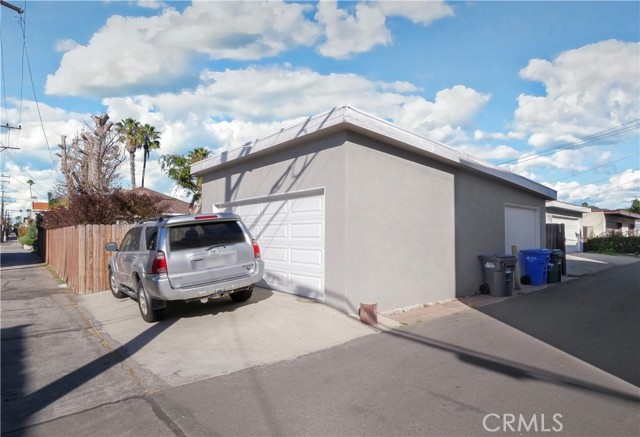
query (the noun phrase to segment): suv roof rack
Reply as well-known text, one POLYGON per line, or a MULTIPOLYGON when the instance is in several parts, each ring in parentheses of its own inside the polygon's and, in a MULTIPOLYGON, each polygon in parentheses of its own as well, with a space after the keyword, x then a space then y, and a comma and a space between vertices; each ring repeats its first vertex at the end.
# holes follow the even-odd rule
POLYGON ((155 221, 158 222, 169 217, 172 217, 169 215, 160 215, 162 216, 146 218, 139 221, 137 223, 141 224, 142 223, 155 221))

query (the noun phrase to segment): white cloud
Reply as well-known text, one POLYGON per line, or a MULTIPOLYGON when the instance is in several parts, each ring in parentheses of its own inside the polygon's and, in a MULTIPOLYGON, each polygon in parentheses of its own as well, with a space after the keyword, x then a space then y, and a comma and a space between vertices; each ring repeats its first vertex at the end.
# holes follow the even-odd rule
POLYGON ((179 93, 165 93, 154 96, 144 95, 133 97, 103 99, 110 115, 117 119, 129 117, 153 124, 162 131, 164 140, 194 146, 206 145, 215 148, 235 147, 255 138, 270 134, 306 116, 313 115, 344 104, 349 104, 388 119, 406 128, 436 140, 446 142, 462 141, 466 136, 463 128, 471 124, 476 113, 483 108, 490 96, 462 86, 458 86, 438 92, 433 103, 421 97, 397 91, 415 90, 410 84, 385 83, 373 81, 354 74, 332 74, 324 75, 308 69, 285 66, 254 67, 219 72, 205 71, 201 76, 201 83, 196 89, 179 93))
POLYGON ((521 155, 521 151, 515 149, 507 145, 489 146, 480 146, 469 144, 462 144, 464 145, 455 146, 454 148, 459 151, 484 160, 505 160, 514 158, 521 155))
POLYGON ((35 201, 48 201, 47 192, 52 191, 56 181, 57 175, 53 169, 36 170, 28 167, 20 166, 16 165, 13 160, 9 160, 6 165, 5 174, 9 176, 9 184, 5 184, 5 197, 9 200, 5 205, 5 209, 10 211, 10 217, 14 218, 20 214, 20 210, 22 210, 22 218, 27 216, 27 210, 32 208, 30 194, 36 197, 35 201), (31 188, 31 194, 27 182, 31 178, 35 183, 31 188))
POLYGON ((74 49, 80 45, 75 41, 71 39, 63 39, 65 40, 57 40, 54 48, 56 52, 66 52, 74 49))
POLYGON ((524 138, 524 133, 512 132, 505 133, 497 132, 488 132, 480 130, 474 130, 474 140, 518 140, 524 138))
POLYGON ((89 114, 70 113, 60 108, 53 107, 41 102, 37 105, 35 101, 26 100, 20 101, 13 99, 8 99, 8 103, 12 105, 7 107, 7 120, 20 120, 21 130, 12 132, 8 140, 7 146, 20 148, 13 153, 20 158, 22 162, 27 162, 29 166, 39 168, 45 166, 53 167, 57 160, 58 145, 62 135, 72 136, 81 131, 83 126, 83 119, 89 120, 89 114))
POLYGON ((514 130, 526 133, 529 137, 529 144, 535 147, 543 147, 553 143, 571 142, 603 130, 618 126, 640 117, 640 80, 640 43, 608 40, 564 52, 551 62, 543 59, 532 59, 520 73, 523 79, 541 82, 545 85, 546 95, 538 96, 521 94, 518 98, 518 107, 515 113, 514 130))
POLYGON ((316 19, 324 28, 324 36, 325 40, 319 47, 320 53, 324 56, 340 59, 346 59, 357 53, 367 52, 377 45, 388 45, 392 39, 392 35, 386 24, 386 17, 393 16, 406 18, 417 24, 425 26, 438 19, 453 15, 453 10, 442 1, 399 1, 361 2, 357 3, 353 15, 346 10, 338 7, 336 1, 320 1, 317 7, 316 19))
POLYGON ((161 9, 169 7, 165 2, 154 0, 143 0, 136 3, 139 7, 147 9, 161 9))
POLYGON ((510 170, 519 174, 530 171, 533 169, 545 169, 568 170, 576 172, 583 171, 589 168, 588 165, 592 164, 594 159, 600 159, 602 153, 593 147, 586 147, 579 150, 560 150, 546 156, 540 155, 533 153, 521 155, 516 163, 507 166, 510 170))
POLYGON ((403 105, 394 118, 396 122, 414 131, 424 134, 437 141, 459 142, 465 139, 466 135, 461 128, 470 126, 476 114, 483 108, 490 98, 490 94, 484 94, 462 85, 455 85, 454 87, 442 90, 436 93, 435 100, 431 102, 419 97, 412 99, 403 105))
POLYGON ((195 2, 181 13, 172 8, 164 9, 160 15, 149 17, 134 17, 112 16, 100 30, 94 34, 86 45, 79 45, 66 52, 57 71, 47 76, 46 94, 75 96, 123 94, 136 87, 165 84, 185 74, 190 67, 190 62, 195 56, 202 55, 215 59, 253 60, 276 55, 292 47, 313 44, 318 34, 317 25, 303 17, 310 5, 287 3, 276 1, 267 3, 241 2, 195 2))
POLYGON ((603 183, 590 183, 582 184, 576 181, 566 182, 560 182, 548 185, 557 191, 559 200, 565 201, 570 203, 579 204, 583 202, 587 202, 592 205, 602 206, 609 205, 614 208, 622 207, 626 207, 631 204, 631 200, 640 197, 640 170, 636 169, 627 169, 626 171, 611 176, 603 183))

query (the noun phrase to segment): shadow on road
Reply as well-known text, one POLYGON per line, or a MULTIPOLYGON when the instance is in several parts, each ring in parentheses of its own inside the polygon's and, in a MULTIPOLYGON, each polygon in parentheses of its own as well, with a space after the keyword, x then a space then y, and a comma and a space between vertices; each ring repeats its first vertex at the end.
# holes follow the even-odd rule
POLYGON ((386 334, 436 349, 455 354, 459 360, 477 366, 517 379, 528 379, 542 381, 557 385, 593 392, 615 398, 640 404, 640 396, 636 396, 610 388, 560 374, 544 370, 517 362, 496 357, 492 355, 475 351, 449 343, 432 339, 403 330, 393 330, 386 332, 386 334))
POLYGON ((16 268, 26 266, 43 265, 43 260, 36 253, 30 250, 25 250, 15 237, 16 236, 10 236, 8 241, 0 243, 0 269, 16 268))
POLYGON ((554 285, 536 292, 511 298, 494 304, 479 308, 481 312, 578 358, 626 381, 640 387, 640 262, 610 268, 576 280, 554 285))
POLYGON ((24 326, 20 326, 2 329, 0 335, 2 339, 2 385, 1 389, 2 403, 13 401, 20 401, 20 409, 12 408, 11 414, 7 414, 5 407, 2 412, 2 435, 9 433, 15 436, 29 434, 24 432, 29 423, 29 418, 35 414, 104 372, 123 362, 127 357, 134 354, 171 326, 176 320, 170 320, 153 325, 127 343, 110 352, 103 355, 31 393, 25 393, 26 387, 26 376, 23 369, 26 368, 24 352, 26 339, 24 326))

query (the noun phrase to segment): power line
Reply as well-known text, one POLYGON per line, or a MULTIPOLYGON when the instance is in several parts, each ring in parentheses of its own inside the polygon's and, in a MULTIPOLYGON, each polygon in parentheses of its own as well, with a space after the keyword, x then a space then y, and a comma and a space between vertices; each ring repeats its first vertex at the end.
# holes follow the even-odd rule
POLYGON ((614 163, 617 162, 621 161, 640 154, 640 152, 637 152, 632 154, 610 162, 600 165, 578 173, 573 174, 569 176, 555 180, 553 183, 554 183, 570 178, 592 171, 599 168, 605 167, 614 163))
MULTIPOLYGON (((13 162, 19 169, 22 173, 26 174, 29 178, 30 179, 34 181, 36 186, 40 188, 40 193, 42 194, 43 193, 47 194, 48 190, 46 189, 38 182, 36 180, 28 171, 21 166, 11 154, 7 151, 6 153, 13 162)), ((14 179, 18 180, 17 178, 13 177, 14 179)))
POLYGON ((21 26, 23 30, 23 44, 25 56, 27 61, 27 65, 31 82, 34 99, 36 106, 39 119, 43 134, 49 153, 53 167, 57 175, 60 176, 57 167, 47 136, 42 117, 39 104, 36 93, 35 86, 33 79, 31 67, 26 42, 26 36, 25 25, 21 21, 21 26))
POLYGON ((511 163, 521 163, 540 158, 554 153, 557 151, 565 149, 574 149, 596 141, 604 139, 637 129, 640 125, 640 119, 636 119, 618 126, 606 129, 577 140, 548 148, 529 156, 525 155, 522 157, 502 162, 497 165, 503 165, 511 163))
POLYGON ((594 181, 579 185, 574 186, 559 190, 555 190, 559 192, 570 190, 581 187, 594 184, 600 182, 607 180, 609 180, 613 177, 617 176, 621 176, 631 170, 627 169, 620 173, 612 175, 600 180, 594 181))

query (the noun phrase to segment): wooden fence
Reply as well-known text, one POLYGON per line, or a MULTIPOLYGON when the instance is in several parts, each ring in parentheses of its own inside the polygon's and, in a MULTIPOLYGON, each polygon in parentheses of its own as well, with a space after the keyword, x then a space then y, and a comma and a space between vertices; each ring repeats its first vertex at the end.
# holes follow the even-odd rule
POLYGON ((119 245, 126 232, 134 225, 131 224, 124 224, 120 225, 84 225, 61 228, 46 231, 45 260, 61 279, 65 281, 76 294, 86 294, 109 289, 108 272, 108 262, 112 253, 105 250, 105 244, 112 241, 119 245))

